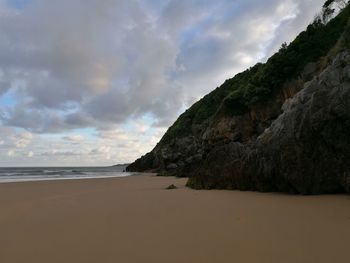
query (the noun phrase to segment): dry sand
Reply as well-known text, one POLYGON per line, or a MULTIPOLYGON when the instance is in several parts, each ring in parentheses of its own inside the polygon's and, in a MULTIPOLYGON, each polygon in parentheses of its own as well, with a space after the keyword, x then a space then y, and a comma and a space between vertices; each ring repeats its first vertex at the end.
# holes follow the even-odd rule
POLYGON ((350 254, 350 196, 295 196, 232 191, 197 191, 184 188, 186 179, 164 178, 146 175, 133 177, 105 179, 53 181, 0 184, 0 262, 51 263, 58 262, 73 263, 88 262, 153 263, 182 262, 187 263, 260 262, 308 262, 349 262, 350 254), (173 183, 181 188, 176 190, 164 190, 164 188, 173 183))

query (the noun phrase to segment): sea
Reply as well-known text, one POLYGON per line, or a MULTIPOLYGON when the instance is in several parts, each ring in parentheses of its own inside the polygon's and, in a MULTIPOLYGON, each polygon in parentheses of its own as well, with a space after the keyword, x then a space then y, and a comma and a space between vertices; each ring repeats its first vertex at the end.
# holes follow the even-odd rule
POLYGON ((60 180, 85 179, 104 178, 119 177, 123 177, 135 175, 135 173, 131 173, 125 172, 126 165, 117 165, 119 166, 103 167, 16 167, 0 168, 0 183, 35 181, 60 180))

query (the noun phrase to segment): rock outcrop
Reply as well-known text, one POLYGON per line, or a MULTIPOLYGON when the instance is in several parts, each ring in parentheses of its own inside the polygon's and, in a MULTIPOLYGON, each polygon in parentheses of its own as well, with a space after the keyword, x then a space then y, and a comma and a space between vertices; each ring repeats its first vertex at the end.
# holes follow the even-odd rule
POLYGON ((270 191, 278 191, 306 194, 350 192, 350 56, 349 52, 342 52, 336 56, 333 63, 311 81, 306 83, 303 89, 292 98, 287 100, 282 107, 282 114, 253 142, 249 144, 243 144, 239 142, 230 142, 215 146, 208 154, 205 160, 192 176, 188 184, 195 188, 225 188, 247 190, 270 191))
POLYGON ((266 191, 279 191, 302 194, 313 194, 350 192, 350 21, 350 5, 325 26, 316 21, 298 36, 296 40, 270 58, 266 64, 259 64, 227 81, 221 86, 196 103, 177 120, 153 150, 127 167, 127 171, 152 171, 164 175, 172 175, 189 177, 188 186, 198 189, 232 189, 266 191))

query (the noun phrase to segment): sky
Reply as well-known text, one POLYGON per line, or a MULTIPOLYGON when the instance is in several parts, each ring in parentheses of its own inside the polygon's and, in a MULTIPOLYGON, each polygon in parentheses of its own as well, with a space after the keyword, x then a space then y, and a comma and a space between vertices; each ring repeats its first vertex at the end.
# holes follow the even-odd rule
POLYGON ((185 109, 229 78, 259 62, 263 62, 279 48, 283 42, 290 42, 310 23, 323 4, 322 0, 94 0, 0 0, 0 166, 99 166, 130 162, 151 150, 169 127, 185 109))

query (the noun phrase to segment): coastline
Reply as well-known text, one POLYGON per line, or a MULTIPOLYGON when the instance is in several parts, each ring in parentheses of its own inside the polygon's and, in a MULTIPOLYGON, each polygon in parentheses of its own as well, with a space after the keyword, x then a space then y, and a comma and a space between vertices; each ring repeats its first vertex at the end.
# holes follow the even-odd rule
POLYGON ((136 173, 130 173, 124 172, 125 168, 125 165, 116 165, 118 166, 98 167, 0 167, 0 183, 26 182, 41 181, 71 180, 89 179, 112 178, 118 177, 133 176, 138 174, 136 173))
POLYGON ((30 179, 23 178, 19 178, 13 179, 10 177, 7 179, 1 179, 0 177, 0 184, 19 183, 41 182, 51 181, 55 181, 84 180, 96 180, 103 179, 116 178, 120 178, 132 176, 139 176, 139 173, 127 173, 124 175, 113 175, 93 176, 95 175, 90 176, 74 177, 55 177, 49 178, 51 177, 28 178, 30 179))
POLYGON ((129 262, 201 262, 344 262, 347 258, 350 239, 350 197, 346 195, 302 196, 293 196, 282 194, 208 190, 196 191, 185 187, 186 179, 148 175, 128 177, 74 180, 43 181, 0 184, 0 261, 8 263, 27 262, 129 262), (179 188, 175 190, 164 190, 169 184, 174 184, 179 188))

